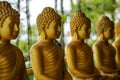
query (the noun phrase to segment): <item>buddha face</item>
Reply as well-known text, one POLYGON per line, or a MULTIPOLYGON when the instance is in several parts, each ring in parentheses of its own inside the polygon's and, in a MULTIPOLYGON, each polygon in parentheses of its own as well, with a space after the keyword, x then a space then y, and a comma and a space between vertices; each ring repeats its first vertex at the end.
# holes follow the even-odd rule
POLYGON ((19 18, 12 16, 8 16, 5 20, 0 28, 0 31, 1 39, 6 40, 15 39, 17 37, 19 30, 19 18))
POLYGON ((59 20, 55 20, 55 19, 52 21, 51 22, 48 26, 45 31, 48 39, 55 39, 59 38, 61 31, 61 25, 59 20))
POLYGON ((108 27, 108 28, 104 30, 104 37, 105 39, 109 39, 113 38, 114 34, 114 31, 112 27, 108 27))
POLYGON ((85 39, 89 38, 91 30, 91 26, 89 22, 89 24, 87 23, 88 24, 84 23, 82 26, 77 29, 78 37, 81 39, 85 39))

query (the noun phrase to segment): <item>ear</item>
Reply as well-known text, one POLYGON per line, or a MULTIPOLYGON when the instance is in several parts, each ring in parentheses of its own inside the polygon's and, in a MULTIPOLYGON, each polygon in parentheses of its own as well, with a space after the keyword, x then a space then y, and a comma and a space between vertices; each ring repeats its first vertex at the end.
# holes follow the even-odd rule
POLYGON ((104 41, 105 37, 104 34, 105 30, 102 30, 101 35, 101 36, 104 41))
POLYGON ((73 39, 74 40, 78 39, 78 34, 76 30, 73 34, 72 40, 73 39))
POLYGON ((46 36, 44 30, 42 30, 40 36, 41 39, 44 40, 46 39, 46 36))

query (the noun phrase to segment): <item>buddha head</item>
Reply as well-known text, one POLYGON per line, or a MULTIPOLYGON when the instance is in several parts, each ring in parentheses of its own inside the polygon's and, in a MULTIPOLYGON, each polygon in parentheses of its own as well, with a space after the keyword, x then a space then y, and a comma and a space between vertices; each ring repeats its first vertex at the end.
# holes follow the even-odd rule
POLYGON ((115 25, 115 30, 114 28, 115 35, 116 37, 120 35, 120 19, 115 25))
POLYGON ((43 39, 53 39, 51 40, 58 38, 60 36, 61 30, 61 19, 60 15, 56 13, 54 9, 50 7, 45 7, 42 12, 38 15, 37 20, 37 26, 39 35, 42 36, 43 39))
POLYGON ((105 39, 109 39, 113 38, 114 32, 114 25, 113 21, 110 20, 107 16, 103 16, 99 22, 97 23, 96 27, 96 31, 98 36, 102 35, 103 37, 101 38, 105 39))
POLYGON ((77 12, 73 17, 70 22, 70 28, 72 36, 73 37, 77 38, 78 39, 85 39, 89 38, 91 29, 91 22, 89 18, 84 15, 86 14, 79 12, 77 12))
POLYGON ((0 39, 8 40, 15 39, 17 37, 19 30, 20 16, 20 15, 16 10, 12 8, 10 4, 6 1, 0 1, 0 39))

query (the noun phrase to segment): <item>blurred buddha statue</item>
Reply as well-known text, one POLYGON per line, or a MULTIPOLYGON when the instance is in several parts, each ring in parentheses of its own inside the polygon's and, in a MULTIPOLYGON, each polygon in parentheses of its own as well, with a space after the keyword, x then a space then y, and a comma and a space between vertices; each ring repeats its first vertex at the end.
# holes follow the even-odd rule
POLYGON ((115 42, 114 40, 113 45, 116 51, 116 56, 115 57, 116 63, 118 68, 120 69, 120 21, 119 19, 118 23, 115 24, 115 30, 114 28, 115 36, 115 42))
POLYGON ((14 9, 13 9, 9 3, 5 1, 0 1, 0 80, 28 80, 27 71, 26 71, 24 59, 23 54, 20 49, 17 48, 17 47, 10 43, 11 40, 16 38, 18 34, 19 30, 20 16, 20 14, 14 9))
POLYGON ((108 40, 113 38, 114 34, 114 24, 107 16, 103 16, 99 22, 97 23, 96 27, 97 37, 98 35, 97 41, 94 43, 93 47, 94 57, 95 65, 99 70, 101 74, 101 75, 106 76, 110 76, 108 77, 112 76, 116 76, 118 72, 118 71, 115 60, 115 53, 116 53, 114 48, 108 41, 108 40))
POLYGON ((61 48, 55 41, 55 39, 59 38, 61 31, 61 19, 60 15, 59 15, 55 12, 53 8, 49 7, 45 7, 42 12, 38 15, 37 20, 37 26, 39 35, 39 39, 31 48, 30 53, 30 57, 33 70, 34 74, 35 75, 34 80, 72 80, 72 78, 68 72, 67 71, 65 67, 64 58, 64 54, 61 48))
POLYGON ((98 77, 99 73, 97 69, 95 68, 93 60, 93 54, 92 49, 88 46, 89 45, 85 43, 84 40, 89 38, 91 30, 91 22, 89 18, 84 15, 86 14, 79 12, 77 12, 73 17, 71 20, 70 25, 71 32, 72 36, 72 41, 66 46, 65 50, 66 58, 68 66, 70 72, 73 76, 73 79, 76 80, 97 80, 96 77, 98 77))

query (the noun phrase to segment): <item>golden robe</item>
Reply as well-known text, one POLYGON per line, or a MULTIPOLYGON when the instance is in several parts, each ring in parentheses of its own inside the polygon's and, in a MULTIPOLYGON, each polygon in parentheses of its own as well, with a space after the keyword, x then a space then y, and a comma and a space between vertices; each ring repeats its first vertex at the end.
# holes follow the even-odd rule
MULTIPOLYGON (((118 69, 117 68, 116 62, 115 59, 115 53, 116 55, 114 47, 110 44, 106 44, 106 43, 102 41, 99 41, 95 43, 95 46, 97 46, 100 52, 99 53, 99 57, 100 57, 102 61, 101 61, 103 66, 106 67, 110 68, 114 70, 118 69)), ((101 74, 101 75, 110 77, 113 76, 113 77, 117 75, 117 72, 110 72, 108 73, 98 68, 101 74)), ((97 67, 97 66, 96 65, 96 67, 97 67)))
POLYGON ((28 80, 28 78, 25 66, 24 59, 22 52, 16 47, 13 45, 8 45, 5 47, 0 45, 0 80, 28 80))
POLYGON ((113 44, 113 45, 116 50, 116 55, 115 55, 117 67, 120 69, 120 41, 115 41, 113 44))
MULTIPOLYGON (((65 67, 64 60, 64 55, 60 46, 54 43, 46 42, 45 43, 44 41, 39 43, 40 45, 39 44, 39 49, 42 53, 42 61, 44 62, 38 64, 42 64, 43 68, 43 74, 44 74, 50 77, 54 80, 72 80, 71 76, 70 75, 67 71, 65 67)), ((34 80, 38 80, 37 76, 35 74, 35 76, 34 80)), ((34 67, 34 62, 31 63, 33 63, 32 66, 34 67)), ((31 61, 32 59, 33 55, 32 57, 31 55, 31 61)), ((41 80, 43 80, 42 77, 41 80)), ((33 70, 34 73, 34 68, 33 70)), ((32 56, 32 53, 31 54, 32 56)))
MULTIPOLYGON (((89 75, 94 74, 95 74, 94 69, 95 71, 95 68, 93 60, 93 54, 92 49, 85 43, 81 43, 81 44, 78 42, 74 42, 74 41, 70 43, 69 43, 67 47, 66 48, 66 52, 69 52, 67 50, 73 49, 71 50, 75 52, 73 53, 75 56, 74 61, 76 62, 74 62, 76 66, 75 66, 79 72, 87 74, 91 74, 89 75)), ((73 77, 73 80, 92 80, 93 78, 94 77, 88 78, 87 77, 84 79, 81 78, 83 77, 76 77, 79 75, 73 75, 76 73, 73 73, 74 71, 73 72, 71 68, 71 70, 69 69, 73 77)), ((66 53, 66 58, 67 56, 68 55, 69 57, 70 53, 66 53)))

